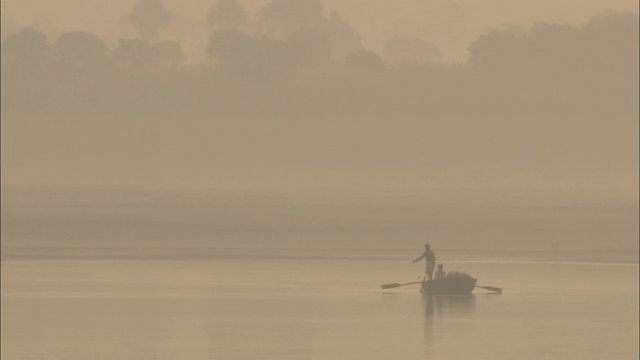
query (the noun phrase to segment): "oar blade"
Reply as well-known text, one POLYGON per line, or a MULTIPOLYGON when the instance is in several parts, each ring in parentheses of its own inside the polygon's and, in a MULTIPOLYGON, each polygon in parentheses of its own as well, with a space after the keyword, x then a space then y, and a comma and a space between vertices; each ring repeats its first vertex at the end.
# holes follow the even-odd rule
POLYGON ((501 294, 503 290, 502 289, 502 288, 495 287, 489 286, 475 286, 481 288, 501 294))
POLYGON ((381 286, 382 289, 386 289, 395 288, 401 285, 401 284, 396 283, 392 283, 390 284, 385 284, 381 286))

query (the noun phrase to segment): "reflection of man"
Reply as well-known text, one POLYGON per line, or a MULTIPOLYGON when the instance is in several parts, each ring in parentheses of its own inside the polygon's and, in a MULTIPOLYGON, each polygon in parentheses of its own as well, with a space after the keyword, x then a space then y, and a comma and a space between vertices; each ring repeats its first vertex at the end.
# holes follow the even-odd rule
POLYGON ((424 245, 425 250, 423 254, 419 257, 412 262, 416 262, 424 258, 426 259, 426 274, 429 278, 430 280, 433 279, 433 273, 435 266, 435 256, 434 252, 430 250, 430 246, 428 243, 424 245))
POLYGON ((441 264, 438 265, 438 269, 435 273, 435 278, 436 280, 440 279, 444 279, 446 276, 446 271, 443 270, 443 265, 441 264))

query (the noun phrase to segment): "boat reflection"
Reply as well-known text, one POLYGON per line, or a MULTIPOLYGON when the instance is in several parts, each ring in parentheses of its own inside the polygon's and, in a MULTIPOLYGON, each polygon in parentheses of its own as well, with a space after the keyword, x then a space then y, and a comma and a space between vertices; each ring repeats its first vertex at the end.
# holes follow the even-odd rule
POLYGON ((423 301, 425 304, 425 316, 454 316, 469 315, 475 311, 475 295, 453 296, 427 296, 423 296, 423 301))
POLYGON ((432 296, 426 295, 422 298, 424 310, 424 328, 425 350, 425 355, 427 359, 433 358, 437 344, 442 338, 443 330, 447 327, 449 322, 472 317, 475 312, 475 295, 453 296, 432 296))

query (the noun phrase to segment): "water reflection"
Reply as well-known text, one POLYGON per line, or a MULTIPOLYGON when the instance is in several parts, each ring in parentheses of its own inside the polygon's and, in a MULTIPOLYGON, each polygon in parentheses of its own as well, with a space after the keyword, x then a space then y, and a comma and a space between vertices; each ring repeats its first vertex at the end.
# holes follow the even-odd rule
POLYGON ((442 339, 443 330, 447 327, 447 322, 454 321, 459 319, 472 317, 475 311, 475 295, 457 296, 436 296, 424 295, 422 298, 424 310, 424 328, 425 350, 425 358, 432 359, 437 345, 442 339))
POLYGON ((444 317, 454 317, 467 316, 471 314, 475 311, 475 295, 457 296, 433 296, 425 295, 422 297, 425 310, 425 318, 444 317))

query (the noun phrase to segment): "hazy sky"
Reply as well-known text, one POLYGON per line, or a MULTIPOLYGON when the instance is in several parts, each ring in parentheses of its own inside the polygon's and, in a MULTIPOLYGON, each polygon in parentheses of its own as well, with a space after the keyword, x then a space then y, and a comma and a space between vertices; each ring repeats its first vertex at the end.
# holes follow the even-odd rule
MULTIPOLYGON (((379 53, 387 39, 395 34, 413 36, 436 44, 442 52, 445 61, 463 61, 468 58, 467 47, 479 34, 488 29, 502 26, 506 23, 525 25, 540 21, 577 25, 606 10, 617 10, 638 13, 638 2, 631 0, 535 0, 405 0, 398 2, 382 0, 324 0, 325 12, 337 11, 362 37, 364 46, 379 53)), ((8 28, 15 29, 27 25, 34 25, 41 30, 55 35, 68 31, 91 31, 111 42, 124 35, 123 20, 130 10, 135 0, 61 0, 57 1, 39 0, 6 0, 2 2, 3 32, 8 28)), ((165 0, 165 8, 174 15, 173 26, 178 27, 188 23, 203 25, 207 10, 216 2, 212 0, 165 0)), ((269 0, 240 0, 251 16, 269 0)), ((194 35, 185 30, 182 36, 191 37, 194 42, 194 35)), ((189 48, 188 39, 178 39, 189 48)), ((170 27, 166 32, 176 34, 170 27)), ((208 38, 209 34, 205 33, 202 39, 208 38)))

